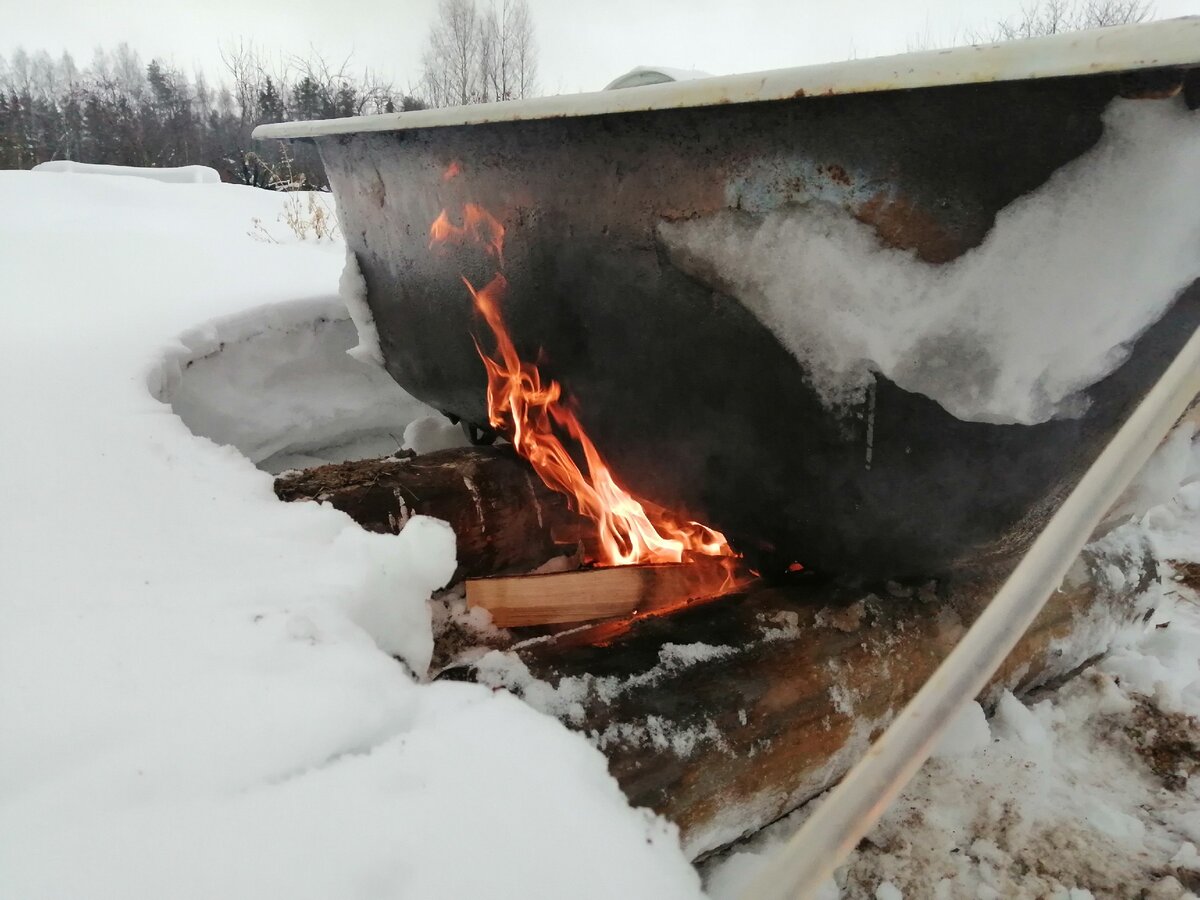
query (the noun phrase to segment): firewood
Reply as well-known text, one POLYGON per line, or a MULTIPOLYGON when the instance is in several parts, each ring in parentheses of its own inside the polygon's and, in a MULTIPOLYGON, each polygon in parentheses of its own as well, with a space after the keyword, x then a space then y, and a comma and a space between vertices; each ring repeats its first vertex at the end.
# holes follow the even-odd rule
POLYGON ((504 627, 582 622, 631 614, 636 611, 656 610, 694 598, 714 595, 731 588, 735 580, 734 561, 725 558, 704 557, 679 564, 633 565, 554 573, 467 580, 466 599, 469 607, 483 607, 490 612, 495 624, 504 627))
MULTIPOLYGON (((688 604, 668 615, 645 613, 534 639, 440 674, 441 679, 470 680, 510 690, 584 734, 608 757, 611 772, 634 806, 649 807, 679 825, 687 852, 697 857, 759 829, 834 784, 929 676, 985 606, 1005 574, 998 571, 987 578, 907 588, 892 584, 872 591, 801 576, 791 585, 756 587, 709 602, 688 604)), ((1072 671, 1103 649, 1112 629, 1146 611, 1137 602, 1156 573, 1148 550, 1129 558, 1109 558, 1085 550, 1077 579, 1055 593, 981 698, 986 703, 1006 688, 1021 693, 1072 671), (1103 574, 1115 565, 1129 576, 1114 588, 1103 574)))
POLYGON ((409 459, 389 458, 348 462, 283 473, 275 481, 275 492, 282 501, 321 501, 343 511, 368 531, 397 534, 413 515, 433 516, 449 523, 457 538, 458 568, 455 579, 507 572, 528 571, 556 556, 576 552, 579 542, 593 532, 589 525, 567 507, 566 497, 547 488, 528 464, 507 447, 474 447, 441 451, 409 459))

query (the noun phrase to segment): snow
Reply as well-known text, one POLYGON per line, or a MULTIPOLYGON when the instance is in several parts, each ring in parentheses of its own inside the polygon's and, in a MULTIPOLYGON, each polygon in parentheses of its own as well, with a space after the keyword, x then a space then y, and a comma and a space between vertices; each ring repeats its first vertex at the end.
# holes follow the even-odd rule
MULTIPOLYGON (((1117 367, 1127 357, 1129 342, 1159 317, 1179 291, 1200 275, 1200 182, 1188 174, 1200 169, 1200 121, 1177 99, 1158 101, 1114 101, 1104 115, 1104 133, 1095 148, 1056 172, 1043 186, 1002 209, 982 245, 940 267, 881 244, 874 230, 832 203, 819 199, 766 212, 730 209, 707 217, 661 224, 658 232, 676 266, 731 293, 755 314, 804 366, 815 389, 831 407, 861 400, 876 371, 908 390, 928 395, 963 420, 1033 423, 1083 412, 1081 392, 1117 367)), ((751 170, 730 186, 735 193, 758 178, 751 170)))
POLYGON ((221 183, 219 173, 211 167, 199 165, 190 165, 178 167, 137 167, 76 162, 68 160, 56 160, 42 163, 32 167, 35 172, 86 175, 122 176, 144 178, 166 183, 197 183, 210 184, 221 183))
POLYGON ((512 697, 480 686, 421 682, 432 648, 429 596, 456 567, 452 535, 443 523, 414 517, 399 536, 369 534, 328 506, 278 503, 265 469, 308 454, 319 460, 346 433, 372 440, 427 412, 365 364, 346 355, 356 332, 336 292, 345 257, 339 244, 253 240, 249 222, 277 218, 283 198, 270 192, 219 184, 167 184, 144 178, 0 171, 0 274, 5 321, 0 357, 5 448, 0 579, 0 895, 22 898, 696 896, 700 886, 671 825, 629 807, 593 746, 512 697))
MULTIPOLYGON (((536 709, 554 717, 581 724, 585 715, 584 702, 592 700, 608 703, 631 690, 655 683, 666 675, 688 669, 704 661, 727 657, 736 652, 733 647, 708 645, 700 642, 684 645, 667 642, 660 647, 657 661, 643 671, 626 677, 585 675, 562 677, 554 684, 536 678, 518 656, 493 650, 473 662, 479 683, 514 692, 536 709)), ((604 741, 592 735, 602 746, 604 741)))
MULTIPOLYGON (((1196 487, 1200 479, 1200 458, 1191 451, 1197 432, 1196 422, 1200 420, 1200 415, 1191 419, 1185 419, 1156 450, 1147 464, 1125 491, 1113 510, 1106 515, 1106 521, 1115 522, 1130 516, 1141 515, 1156 506, 1172 502, 1177 495, 1183 498, 1181 487, 1185 490, 1196 487)), ((1188 496, 1200 496, 1189 492, 1188 496)))
MULTIPOLYGON (((995 697, 987 719, 980 704, 971 702, 951 726, 935 753, 824 889, 830 898, 917 897, 1073 898, 1138 896, 1182 900, 1200 883, 1200 759, 1200 599, 1195 586, 1173 577, 1169 561, 1200 563, 1200 495, 1194 482, 1181 487, 1176 482, 1174 496, 1106 535, 1094 547, 1107 560, 1148 541, 1165 570, 1165 580, 1151 585, 1143 602, 1153 609, 1152 617, 1113 636, 1111 623, 1097 623, 1088 640, 1105 653, 1093 666, 1056 688, 1044 688, 1022 699, 1006 691, 995 697)), ((820 798, 705 865, 706 888, 715 900, 738 897, 784 840, 798 828, 820 798)), ((1185 419, 1160 452, 1181 479, 1200 466, 1200 442, 1194 441, 1194 425, 1185 419)), ((1147 473, 1169 497, 1163 472, 1147 473)), ((1086 650, 1072 649, 1066 656, 1078 659, 1086 650)))
POLYGON ((403 433, 403 449, 410 450, 419 455, 451 448, 466 446, 470 443, 461 427, 453 424, 443 415, 417 417, 407 425, 403 433))
POLYGON ((410 421, 433 411, 401 390, 380 366, 365 365, 351 356, 356 330, 337 298, 330 296, 236 314, 186 331, 179 338, 181 346, 161 364, 152 387, 154 395, 169 403, 192 432, 234 447, 260 467, 273 472, 331 461, 386 455, 400 449, 404 431, 410 421))
POLYGON ((367 287, 353 251, 346 247, 344 268, 339 283, 339 293, 342 302, 354 323, 358 336, 358 344, 348 351, 351 356, 363 362, 373 363, 381 368, 384 364, 384 357, 379 344, 379 337, 373 314, 367 302, 367 287))
POLYGON ((936 760, 970 755, 987 745, 991 739, 991 732, 983 708, 978 702, 972 701, 962 708, 942 736, 932 755, 936 760))
MULTIPOLYGON (((455 570, 454 538, 445 524, 416 516, 398 536, 370 534, 327 506, 278 503, 268 473, 290 466, 406 448, 426 453, 462 433, 394 385, 365 350, 372 342, 354 298, 362 293, 338 241, 254 240, 250 222, 277 220, 286 197, 248 188, 113 176, 0 172, 0 289, 5 318, 0 370, 6 430, 0 584, 0 897, 698 897, 701 882, 687 859, 741 833, 699 834, 683 849, 674 826, 627 805, 597 749, 617 740, 670 749, 682 757, 722 735, 711 720, 680 730, 657 716, 582 737, 541 712, 580 720, 585 702, 604 701, 739 648, 670 643, 633 678, 564 678, 553 689, 498 652, 474 659, 485 684, 428 683, 433 627, 453 623, 486 638, 491 627, 456 594, 428 602, 455 570)), ((1066 658, 1108 649, 1084 674, 1021 699, 1004 692, 964 711, 929 762, 819 897, 1184 897, 1200 880, 1200 783, 1185 747, 1200 715, 1200 612, 1195 591, 1169 569, 1144 599, 1155 615, 1116 639, 1109 618, 1083 623, 1066 658)), ((1097 546, 1110 585, 1143 575, 1130 564, 1148 543, 1159 560, 1200 561, 1200 463, 1193 418, 1182 423, 1139 480, 1097 546)), ((812 807, 807 807, 703 866, 710 896, 735 897, 812 807)), ((1162 132, 1158 163, 1172 163, 1178 127, 1168 104, 1116 105, 1109 118, 1134 117, 1162 132)), ((862 753, 882 721, 862 721, 828 771, 862 753)), ((821 610, 822 626, 853 633, 866 607, 821 610)), ((789 612, 760 622, 764 642, 796 633, 800 618, 789 612)))

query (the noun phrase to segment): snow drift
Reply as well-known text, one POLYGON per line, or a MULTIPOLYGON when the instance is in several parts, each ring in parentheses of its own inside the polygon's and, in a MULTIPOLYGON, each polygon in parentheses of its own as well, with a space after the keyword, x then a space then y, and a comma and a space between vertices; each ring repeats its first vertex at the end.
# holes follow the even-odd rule
POLYGON ((216 170, 208 166, 194 165, 175 167, 139 167, 76 162, 69 160, 56 160, 35 165, 32 171, 52 173, 138 177, 166 183, 198 183, 211 184, 220 183, 220 176, 216 170))
POLYGON ((344 259, 341 246, 264 243, 247 236, 251 218, 278 216, 280 195, 227 185, 165 184, 138 178, 0 172, 0 296, 7 324, 0 338, 0 414, 7 426, 0 554, 0 895, 7 897, 233 898, 642 897, 696 897, 699 880, 681 853, 673 826, 628 806, 597 751, 550 719, 509 697, 478 686, 418 683, 431 651, 429 596, 455 569, 454 539, 443 522, 413 519, 399 536, 370 534, 330 507, 277 502, 268 476, 239 451, 192 433, 166 400, 207 419, 213 435, 265 454, 281 450, 263 438, 287 431, 283 408, 256 433, 240 417, 255 411, 254 391, 267 391, 271 408, 296 401, 296 437, 330 427, 327 419, 304 424, 311 381, 287 353, 313 352, 315 370, 332 367, 331 391, 357 377, 343 365, 381 374, 345 355, 354 331, 336 296, 344 259))

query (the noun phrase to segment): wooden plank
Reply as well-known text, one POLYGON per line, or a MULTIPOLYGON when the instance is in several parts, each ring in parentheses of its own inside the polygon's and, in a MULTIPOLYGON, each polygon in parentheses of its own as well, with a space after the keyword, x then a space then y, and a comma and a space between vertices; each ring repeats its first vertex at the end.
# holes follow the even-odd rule
POLYGON ((728 591, 746 580, 736 569, 736 561, 725 558, 702 558, 681 564, 616 566, 566 572, 476 579, 466 581, 466 598, 469 607, 481 607, 489 610, 496 625, 506 627, 584 622, 661 609, 696 598, 712 596, 728 591))

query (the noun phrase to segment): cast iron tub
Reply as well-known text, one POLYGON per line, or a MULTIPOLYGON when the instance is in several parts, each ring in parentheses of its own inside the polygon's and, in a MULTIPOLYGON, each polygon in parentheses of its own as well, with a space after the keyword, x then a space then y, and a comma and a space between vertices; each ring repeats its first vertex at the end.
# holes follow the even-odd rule
POLYGON ((880 376, 862 409, 834 412, 821 403, 799 361, 737 299, 673 266, 655 230, 661 222, 707 215, 752 201, 758 211, 819 196, 873 226, 882 240, 936 264, 953 259, 984 239, 998 211, 1091 147, 1102 133, 1101 115, 1113 98, 1176 96, 1192 110, 1200 103, 1200 17, 1020 42, 565 97, 257 128, 256 138, 316 141, 336 197, 345 238, 363 273, 387 370, 412 395, 468 423, 486 427, 485 375, 472 338, 480 326, 459 274, 483 284, 491 263, 480 254, 430 252, 430 226, 441 210, 478 202, 505 224, 506 321, 521 354, 563 384, 600 451, 630 490, 724 530, 739 549, 768 568, 796 561, 819 571, 893 577, 939 574, 969 564, 1008 560, 1019 553, 1200 322, 1200 282, 1191 284, 1137 340, 1126 362, 1089 388, 1086 414, 1027 426, 960 421, 924 395, 908 392, 880 376))

